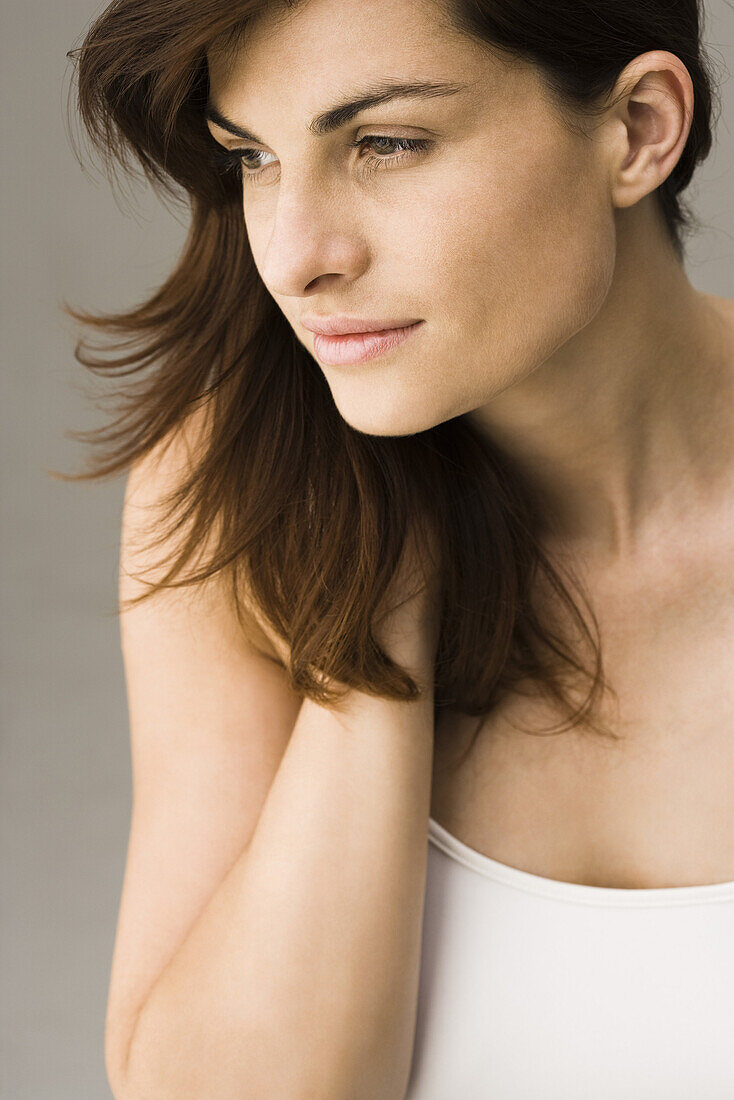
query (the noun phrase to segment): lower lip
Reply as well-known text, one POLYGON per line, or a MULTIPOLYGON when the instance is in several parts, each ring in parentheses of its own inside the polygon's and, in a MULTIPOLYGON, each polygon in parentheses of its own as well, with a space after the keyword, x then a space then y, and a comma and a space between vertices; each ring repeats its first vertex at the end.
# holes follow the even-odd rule
POLYGON ((331 336, 316 334, 314 338, 314 348, 319 359, 324 363, 332 365, 354 364, 370 360, 396 347, 406 341, 423 324, 422 320, 406 327, 376 332, 344 334, 331 336))

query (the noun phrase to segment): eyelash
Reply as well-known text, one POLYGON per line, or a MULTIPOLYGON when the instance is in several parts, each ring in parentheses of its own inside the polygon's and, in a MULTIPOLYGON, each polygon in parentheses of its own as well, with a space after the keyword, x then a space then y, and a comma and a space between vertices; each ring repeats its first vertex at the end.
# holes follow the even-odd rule
MULTIPOLYGON (((431 143, 429 139, 413 139, 383 135, 366 135, 357 141, 348 143, 350 147, 359 148, 382 141, 403 147, 401 154, 384 157, 368 157, 364 159, 367 170, 371 173, 410 157, 415 153, 425 151, 431 143)), ((261 150, 247 149, 226 150, 217 144, 212 153, 214 164, 227 173, 234 173, 238 179, 255 179, 271 165, 265 165, 258 169, 249 169, 243 163, 243 157, 248 154, 257 154, 261 150)))

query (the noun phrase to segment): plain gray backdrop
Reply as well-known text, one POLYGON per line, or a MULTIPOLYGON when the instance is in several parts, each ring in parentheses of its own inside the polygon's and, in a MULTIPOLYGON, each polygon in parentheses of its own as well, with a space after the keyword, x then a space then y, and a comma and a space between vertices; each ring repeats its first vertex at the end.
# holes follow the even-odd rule
MULTIPOLYGON (((1 884, 0 1095, 5 1100, 110 1100, 102 1053, 106 1000, 131 809, 131 785, 127 713, 118 623, 112 614, 116 602, 119 536, 124 480, 70 484, 51 478, 45 470, 81 471, 87 447, 65 434, 105 422, 84 391, 93 377, 73 359, 74 327, 61 311, 61 300, 96 310, 115 309, 143 299, 169 272, 185 236, 186 207, 174 215, 143 185, 116 194, 92 162, 84 173, 74 155, 66 123, 71 67, 66 55, 104 5, 78 0, 15 3, 3 5, 0 86, 2 90, 2 390, 2 731, 0 771, 1 884)), ((720 76, 722 106, 716 148, 689 190, 705 228, 689 246, 688 274, 697 289, 734 297, 734 84, 734 2, 709 0, 705 38, 720 76)))

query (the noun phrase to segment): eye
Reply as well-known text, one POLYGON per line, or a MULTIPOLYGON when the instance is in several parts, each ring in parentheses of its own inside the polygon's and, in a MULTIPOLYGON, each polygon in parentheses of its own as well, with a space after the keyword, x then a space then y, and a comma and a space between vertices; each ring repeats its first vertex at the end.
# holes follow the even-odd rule
POLYGON ((425 151, 431 143, 428 139, 414 139, 376 135, 367 135, 360 140, 350 143, 351 146, 361 149, 370 146, 374 149, 377 143, 384 142, 399 148, 401 152, 397 155, 381 156, 371 155, 360 159, 369 167, 373 169, 392 166, 395 162, 410 158, 413 154, 425 151))
POLYGON ((256 164, 254 167, 246 163, 246 159, 266 155, 262 151, 253 149, 225 149, 216 144, 212 151, 212 161, 219 169, 223 169, 224 173, 233 173, 237 176, 256 176, 268 166, 256 164))
MULTIPOLYGON (((357 141, 348 144, 361 150, 370 147, 374 149, 381 143, 386 143, 398 149, 398 152, 387 155, 370 155, 360 158, 360 163, 372 171, 391 166, 426 150, 433 143, 428 139, 413 139, 383 135, 367 135, 357 141)), ((234 173, 238 178, 255 179, 270 166, 252 159, 268 155, 262 151, 250 148, 244 148, 228 150, 217 144, 212 151, 212 159, 215 166, 227 173, 234 173)))

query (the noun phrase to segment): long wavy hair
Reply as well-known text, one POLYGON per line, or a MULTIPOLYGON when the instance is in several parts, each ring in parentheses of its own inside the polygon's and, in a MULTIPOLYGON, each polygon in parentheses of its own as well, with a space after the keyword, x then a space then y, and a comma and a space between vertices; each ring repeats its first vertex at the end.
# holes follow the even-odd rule
MULTIPOLYGON (((248 247, 239 174, 224 170, 204 116, 209 87, 206 51, 214 41, 234 47, 246 37, 248 24, 273 5, 266 0, 114 0, 91 25, 78 48, 72 50, 79 116, 108 169, 143 175, 162 196, 190 206, 189 234, 175 268, 149 299, 124 312, 99 314, 62 305, 77 322, 106 337, 97 347, 80 337, 73 353, 95 375, 125 380, 112 393, 117 415, 102 428, 70 434, 98 447, 85 472, 57 475, 71 481, 118 474, 175 432, 197 411, 207 416, 206 442, 162 505, 150 538, 168 548, 162 575, 125 607, 149 598, 162 588, 197 584, 218 574, 224 580, 244 631, 251 601, 289 648, 288 676, 295 690, 324 704, 335 701, 337 684, 396 699, 416 699, 420 687, 375 642, 372 627, 418 517, 426 518, 442 564, 440 626, 434 685, 435 708, 449 706, 483 721, 505 694, 532 685, 559 705, 567 721, 547 733, 578 727, 617 740, 596 715, 598 700, 606 689, 597 617, 573 573, 548 559, 538 537, 545 518, 537 512, 530 489, 504 453, 461 416, 409 437, 373 437, 353 429, 340 417, 323 376, 262 283, 248 247), (540 613, 534 594, 543 585, 562 615, 540 613), (171 553, 168 535, 184 531, 171 553), (590 626, 571 590, 588 610, 590 626)), ((592 117, 606 108, 620 70, 643 51, 668 49, 685 64, 694 84, 695 104, 689 139, 675 169, 655 193, 679 262, 684 259, 684 237, 697 223, 680 196, 711 147, 714 85, 701 39, 703 11, 698 0, 568 0, 455 0, 448 8, 454 26, 506 55, 533 62, 562 112, 592 117)))

